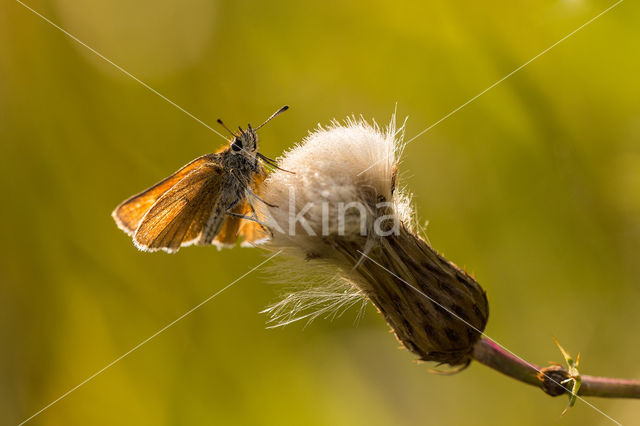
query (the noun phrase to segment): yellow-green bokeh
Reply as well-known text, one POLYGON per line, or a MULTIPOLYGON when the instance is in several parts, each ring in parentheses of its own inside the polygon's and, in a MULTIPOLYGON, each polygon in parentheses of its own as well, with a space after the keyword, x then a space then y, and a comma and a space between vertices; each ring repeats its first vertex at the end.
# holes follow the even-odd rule
MULTIPOLYGON (((408 145, 401 170, 434 247, 471 272, 488 291, 491 313, 486 333, 532 362, 561 361, 553 335, 572 353, 581 352, 584 373, 639 378, 640 324, 640 41, 638 4, 627 0, 408 145)), ((263 260, 263 251, 244 249, 186 248, 175 255, 139 253, 109 217, 113 206, 197 156, 217 149, 225 141, 20 5, 9 0, 0 9, 0 242, 0 424, 17 424, 263 260)), ((335 1, 313 2, 62 0, 34 1, 26 3, 211 126, 219 116, 234 125, 259 122, 285 102, 293 108, 261 131, 263 153, 276 157, 318 124, 355 113, 386 123, 397 102, 400 117, 408 116, 407 137, 414 136, 614 3, 600 0, 498 2, 445 1, 335 1)), ((263 273, 253 273, 35 418, 32 425, 205 425, 389 425, 422 424, 470 425, 609 424, 607 419, 581 402, 560 420, 566 399, 553 399, 476 364, 453 378, 433 375, 398 344, 372 307, 356 327, 352 310, 339 319, 267 331, 261 311, 282 289, 263 273)), ((626 425, 639 421, 639 402, 591 399, 594 405, 626 425)))

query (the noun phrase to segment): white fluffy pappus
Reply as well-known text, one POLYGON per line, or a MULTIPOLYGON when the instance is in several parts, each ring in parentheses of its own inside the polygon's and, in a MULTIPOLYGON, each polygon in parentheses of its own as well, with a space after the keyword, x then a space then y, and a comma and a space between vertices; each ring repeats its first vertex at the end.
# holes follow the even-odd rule
MULTIPOLYGON (((394 115, 389 125, 383 131, 375 122, 371 124, 363 119, 348 118, 343 125, 336 121, 327 127, 320 126, 280 158, 279 167, 290 172, 276 170, 265 182, 264 199, 278 207, 263 207, 266 224, 274 231, 271 246, 303 248, 307 247, 310 253, 319 250, 317 237, 336 234, 341 231, 347 237, 351 234, 361 234, 360 211, 355 205, 359 203, 368 209, 369 220, 380 214, 375 211, 377 203, 388 203, 392 208, 392 213, 400 222, 409 223, 413 215, 408 197, 396 188, 397 167, 403 147, 404 126, 397 130, 394 115), (342 231, 340 224, 342 215, 346 215, 342 231)), ((374 238, 373 232, 366 232, 374 238)))

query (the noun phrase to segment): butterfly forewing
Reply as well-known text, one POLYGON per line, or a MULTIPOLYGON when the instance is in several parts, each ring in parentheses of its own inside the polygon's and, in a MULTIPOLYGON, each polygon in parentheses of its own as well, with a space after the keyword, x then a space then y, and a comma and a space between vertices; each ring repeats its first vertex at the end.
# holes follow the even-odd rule
POLYGON ((211 216, 215 211, 220 198, 220 188, 224 171, 219 164, 212 162, 205 162, 186 176, 167 191, 158 199, 148 211, 142 220, 134 235, 134 242, 139 249, 151 251, 162 249, 169 252, 174 252, 182 245, 189 245, 199 235, 211 216))
POLYGON ((177 172, 144 191, 129 198, 120 204, 114 211, 112 215, 118 226, 129 235, 132 236, 140 224, 144 216, 160 197, 190 173, 204 164, 214 162, 217 158, 212 154, 208 154, 200 157, 194 160, 177 171, 177 172))

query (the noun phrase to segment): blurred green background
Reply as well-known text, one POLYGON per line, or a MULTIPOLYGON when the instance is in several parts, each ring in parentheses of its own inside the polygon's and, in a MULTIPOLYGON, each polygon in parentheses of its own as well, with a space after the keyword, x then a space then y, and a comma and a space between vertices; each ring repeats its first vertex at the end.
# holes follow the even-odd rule
MULTIPOLYGON (((401 168, 433 246, 472 273, 488 291, 491 313, 486 333, 531 362, 562 361, 552 339, 553 335, 572 353, 582 352, 583 373, 638 378, 640 345, 640 107, 640 5, 628 0, 408 145, 401 168)), ((0 10, 0 175, 2 183, 0 285, 0 424, 17 424, 263 260, 263 251, 247 249, 186 248, 175 255, 139 253, 109 217, 115 205, 201 154, 213 151, 225 143, 220 137, 123 74, 19 4, 8 0, 0 10)), ((408 116, 407 137, 413 136, 614 3, 600 0, 492 2, 434 1, 269 2, 190 0, 49 0, 28 4, 211 126, 219 116, 232 125, 258 123, 284 103, 293 108, 261 131, 263 153, 275 157, 318 124, 355 113, 386 123, 397 101, 399 116, 408 116)), ((452 378, 433 375, 399 345, 371 306, 357 326, 355 309, 333 322, 324 320, 267 331, 261 309, 278 298, 277 279, 255 272, 32 420, 38 425, 184 425, 207 424, 290 425, 388 425, 421 424, 466 425, 611 424, 607 419, 581 402, 561 419, 566 398, 554 399, 476 364, 452 378)), ((592 404, 624 424, 640 424, 640 402, 591 399, 592 404)))

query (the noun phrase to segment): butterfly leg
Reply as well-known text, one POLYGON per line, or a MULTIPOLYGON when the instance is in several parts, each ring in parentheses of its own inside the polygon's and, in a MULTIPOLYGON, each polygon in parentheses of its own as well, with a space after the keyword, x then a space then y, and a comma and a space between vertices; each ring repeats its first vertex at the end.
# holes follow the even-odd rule
POLYGON ((239 218, 252 221, 257 223, 262 226, 264 226, 264 224, 263 224, 255 218, 250 216, 243 215, 238 213, 227 211, 226 214, 230 216, 239 218))
MULTIPOLYGON (((264 224, 257 220, 257 214, 255 209, 249 197, 247 197, 247 201, 254 218, 256 218, 256 223, 258 223, 265 232, 270 234, 272 238, 273 236, 273 232, 264 225, 264 224)), ((259 200, 263 202, 265 201, 259 200)))
POLYGON ((252 221, 256 223, 267 233, 273 236, 273 234, 270 229, 267 228, 265 224, 258 220, 256 211, 249 198, 246 199, 248 203, 253 216, 248 216, 233 212, 230 210, 238 203, 238 199, 227 209, 226 214, 231 216, 236 217, 243 219, 252 221))
MULTIPOLYGON (((248 194, 252 196, 266 205, 273 208, 277 208, 279 206, 271 204, 267 202, 261 198, 250 189, 248 185, 235 174, 233 170, 230 170, 231 174, 235 177, 238 182, 242 184, 242 185, 246 187, 244 188, 247 193, 248 194)), ((248 196, 246 200, 249 200, 248 196)), ((237 203, 237 199, 235 203, 233 204, 237 203)))
POLYGON ((238 213, 233 212, 232 210, 238 203, 241 199, 237 199, 228 207, 225 213, 230 216, 239 218, 252 221, 258 224, 264 229, 266 229, 264 224, 257 219, 257 215, 250 201, 247 199, 251 210, 254 216, 249 216, 238 213))
POLYGON ((264 224, 254 217, 244 215, 233 212, 226 212, 227 215, 251 221, 257 223, 263 230, 264 231, 269 234, 273 237, 273 235, 272 231, 268 228, 264 224))
MULTIPOLYGON (((256 199, 260 201, 269 207, 276 208, 278 208, 278 206, 267 202, 254 193, 251 189, 247 187, 246 189, 247 193, 256 199)), ((249 202, 250 205, 252 204, 249 202)), ((252 208, 253 210, 253 207, 251 206, 252 208)))

